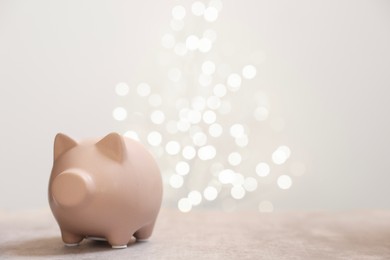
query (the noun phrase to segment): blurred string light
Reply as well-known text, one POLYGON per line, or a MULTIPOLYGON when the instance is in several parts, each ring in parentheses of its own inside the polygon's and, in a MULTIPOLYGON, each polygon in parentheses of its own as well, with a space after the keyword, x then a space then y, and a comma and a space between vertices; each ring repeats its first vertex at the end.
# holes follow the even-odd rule
MULTIPOLYGON (((179 0, 171 11, 170 29, 161 36, 162 55, 159 63, 164 65, 163 73, 164 77, 155 82, 148 81, 130 85, 124 81, 115 85, 115 92, 121 100, 122 104, 113 109, 113 118, 124 125, 124 136, 137 140, 148 146, 158 161, 163 174, 163 180, 166 186, 166 202, 176 205, 181 212, 190 212, 194 207, 205 206, 218 206, 226 210, 232 210, 242 204, 251 205, 260 212, 274 212, 274 206, 270 198, 263 194, 264 189, 274 188, 286 191, 293 186, 293 178, 304 175, 306 168, 303 162, 290 161, 292 152, 288 146, 277 142, 265 145, 257 137, 258 131, 267 128, 274 133, 282 132, 285 125, 284 119, 273 114, 267 94, 250 85, 259 85, 259 68, 254 65, 264 62, 264 53, 253 50, 252 62, 236 64, 224 62, 224 56, 236 55, 234 49, 227 47, 223 49, 216 47, 218 36, 213 24, 219 19, 223 4, 221 0, 210 0, 181 4, 179 0), (258 147, 268 147, 268 152, 259 152, 258 147)), ((161 74, 156 72, 150 80, 161 74)))

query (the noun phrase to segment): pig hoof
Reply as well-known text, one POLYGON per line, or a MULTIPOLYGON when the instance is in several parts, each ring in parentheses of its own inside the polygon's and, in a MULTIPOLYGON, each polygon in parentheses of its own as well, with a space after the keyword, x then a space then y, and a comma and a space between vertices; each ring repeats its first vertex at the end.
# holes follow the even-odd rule
POLYGON ((70 247, 74 247, 79 245, 79 243, 65 243, 65 246, 70 247))
POLYGON ((136 241, 143 242, 145 242, 149 240, 146 238, 144 239, 136 239, 136 241))
POLYGON ((127 245, 115 245, 117 246, 112 246, 113 249, 122 249, 127 248, 127 245))

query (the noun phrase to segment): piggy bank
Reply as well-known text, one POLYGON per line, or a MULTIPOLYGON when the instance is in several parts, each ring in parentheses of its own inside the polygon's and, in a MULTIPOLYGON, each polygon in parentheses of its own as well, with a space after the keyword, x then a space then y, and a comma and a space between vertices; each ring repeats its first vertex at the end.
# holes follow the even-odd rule
POLYGON ((123 137, 116 133, 112 133, 99 140, 86 140, 78 143, 70 138, 63 134, 56 134, 54 145, 54 161, 49 183, 49 203, 54 216, 58 223, 62 234, 62 239, 67 246, 76 246, 85 238, 94 238, 107 240, 113 248, 126 248, 133 236, 138 240, 144 240, 150 237, 161 206, 162 196, 162 183, 160 171, 155 161, 151 155, 139 142, 123 137))

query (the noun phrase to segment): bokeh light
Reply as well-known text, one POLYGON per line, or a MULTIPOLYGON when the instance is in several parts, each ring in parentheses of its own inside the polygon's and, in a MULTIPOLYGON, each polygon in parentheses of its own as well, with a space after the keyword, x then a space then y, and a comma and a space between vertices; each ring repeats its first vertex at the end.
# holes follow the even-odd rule
POLYGON ((207 186, 209 187, 206 187, 203 193, 204 198, 209 201, 212 201, 216 199, 218 195, 218 192, 216 188, 211 186, 207 186))
POLYGON ((204 14, 204 19, 209 22, 213 22, 217 20, 218 16, 218 11, 215 7, 211 6, 209 6, 209 7, 205 9, 204 14))
POLYGON ((290 188, 292 184, 292 180, 290 176, 286 175, 281 175, 280 177, 279 175, 277 182, 278 186, 282 189, 288 189, 290 188))
POLYGON ((191 10, 194 15, 197 16, 201 16, 203 15, 206 8, 203 2, 197 1, 195 1, 191 6, 191 10))
POLYGON ((202 200, 202 196, 200 192, 195 190, 191 191, 188 195, 188 198, 193 206, 199 205, 200 204, 202 200))
POLYGON ((183 19, 186 15, 186 11, 184 7, 180 5, 175 6, 172 10, 172 17, 177 20, 179 20, 183 19))
POLYGON ((242 80, 240 75, 236 74, 237 73, 233 73, 229 75, 227 79, 227 83, 229 90, 234 91, 238 91, 240 89, 242 80))
POLYGON ((124 135, 145 144, 156 159, 163 175, 165 205, 177 207, 183 213, 192 211, 196 207, 215 207, 227 211, 252 208, 264 213, 275 211, 272 196, 275 192, 286 193, 292 186, 294 180, 307 173, 307 166, 299 160, 294 147, 287 146, 288 142, 283 132, 286 127, 286 122, 280 114, 280 106, 274 104, 274 96, 267 93, 268 87, 261 78, 266 56, 263 50, 247 48, 245 42, 252 40, 243 38, 227 41, 229 31, 217 30, 228 23, 221 14, 223 4, 221 0, 211 0, 207 2, 194 0, 185 5, 177 3, 172 6, 171 15, 167 21, 166 31, 161 33, 158 45, 156 65, 147 60, 147 68, 133 83, 120 82, 115 85, 114 91, 119 103, 113 108, 112 116, 124 135), (291 148, 295 150, 292 157, 291 148))
POLYGON ((151 92, 151 90, 150 86, 146 83, 140 83, 137 87, 137 92, 139 96, 143 97, 148 96, 151 92))
POLYGON ((266 200, 259 202, 258 210, 261 212, 265 213, 269 213, 274 211, 274 207, 272 203, 272 202, 266 200))
POLYGON ((115 88, 115 91, 118 96, 126 96, 129 92, 129 86, 124 82, 120 82, 122 83, 118 83, 115 88))
POLYGON ((190 199, 188 198, 183 198, 178 201, 178 208, 180 211, 185 213, 191 211, 192 207, 192 204, 190 199))
POLYGON ((261 177, 265 177, 269 175, 270 171, 270 168, 268 164, 264 162, 261 162, 256 165, 256 171, 257 175, 261 177))
POLYGON ((255 67, 252 65, 246 65, 242 70, 242 74, 243 78, 248 79, 253 79, 256 75, 257 72, 255 67))
POLYGON ((118 121, 122 121, 126 119, 127 117, 127 112, 125 108, 121 107, 118 107, 113 110, 113 115, 114 119, 118 121))

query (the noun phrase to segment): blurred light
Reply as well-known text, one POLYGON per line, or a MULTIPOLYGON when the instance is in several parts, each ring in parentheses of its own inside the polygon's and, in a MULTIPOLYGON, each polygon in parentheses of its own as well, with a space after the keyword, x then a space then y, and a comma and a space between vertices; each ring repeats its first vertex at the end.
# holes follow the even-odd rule
POLYGON ((198 125, 192 125, 190 128, 189 133, 192 138, 196 133, 202 132, 202 128, 198 125))
POLYGON ((178 201, 178 208, 181 212, 186 213, 190 211, 191 211, 192 207, 192 203, 191 203, 190 199, 186 198, 183 198, 178 201))
POLYGON ((198 157, 202 160, 209 160, 213 159, 216 155, 216 151, 215 147, 211 145, 206 145, 208 146, 204 146, 200 148, 199 147, 198 153, 198 157))
POLYGON ((179 56, 183 56, 187 53, 187 49, 185 44, 180 42, 176 44, 174 48, 175 55, 176 53, 179 56))
POLYGON ((207 38, 203 38, 199 40, 199 45, 198 47, 199 51, 205 53, 211 50, 212 44, 212 42, 207 38))
POLYGON ((269 201, 261 201, 259 204, 259 208, 258 206, 259 211, 265 213, 269 213, 274 211, 274 207, 272 203, 269 201))
POLYGON ((227 83, 229 90, 233 91, 237 91, 241 87, 241 83, 242 81, 241 76, 235 73, 233 73, 229 75, 227 79, 227 83))
POLYGON ((245 177, 244 183, 243 185, 246 191, 251 192, 255 191, 257 188, 258 184, 256 179, 252 177, 247 177, 246 179, 245 177))
POLYGON ((220 97, 215 96, 211 96, 209 97, 208 97, 207 101, 207 105, 210 109, 214 109, 214 110, 219 108, 221 104, 221 102, 219 98, 220 97))
POLYGON ((115 120, 120 121, 122 121, 126 119, 127 117, 127 112, 125 108, 121 107, 118 107, 114 109, 112 114, 115 120))
POLYGON ((174 141, 170 141, 166 144, 165 148, 166 152, 170 155, 175 155, 179 153, 180 151, 180 144, 178 142, 174 141))
POLYGON ((305 174, 306 168, 305 164, 304 164, 301 162, 293 162, 290 166, 290 170, 291 174, 297 176, 301 176, 305 174))
POLYGON ((188 119, 191 124, 197 124, 201 121, 202 117, 201 113, 199 111, 195 110, 190 110, 188 114, 188 119))
POLYGON ((267 119, 269 114, 269 112, 267 108, 263 107, 259 106, 261 107, 257 107, 254 112, 254 116, 257 121, 263 121, 267 119))
POLYGON ((193 51, 197 49, 198 49, 199 45, 199 38, 195 35, 191 35, 186 38, 186 48, 189 50, 193 51))
POLYGON ((201 70, 202 68, 202 72, 206 75, 211 75, 215 72, 215 68, 216 68, 214 63, 210 61, 205 61, 202 65, 201 70))
POLYGON ((185 121, 180 121, 178 122, 177 123, 177 129, 181 132, 186 132, 188 131, 190 127, 190 123, 185 121))
POLYGON ((226 89, 225 85, 221 84, 216 84, 213 90, 214 95, 218 97, 222 97, 226 95, 226 89))
POLYGON ((176 121, 172 120, 171 120, 167 122, 166 125, 166 129, 169 134, 176 134, 178 132, 177 123, 176 121))
POLYGON ((169 180, 169 184, 172 185, 170 186, 177 189, 183 186, 184 181, 182 176, 175 174, 171 176, 169 180))
POLYGON ((172 21, 171 19, 170 26, 173 31, 179 31, 183 29, 184 28, 184 24, 183 20, 179 20, 173 19, 172 21))
POLYGON ((151 90, 150 86, 146 83, 142 82, 144 83, 140 83, 137 87, 137 92, 139 96, 144 97, 148 96, 151 92, 151 90))
POLYGON ((216 32, 212 29, 208 29, 204 31, 203 36, 203 37, 208 39, 212 42, 214 42, 216 40, 217 36, 216 32))
POLYGON ((204 198, 209 201, 212 201, 216 199, 218 195, 218 192, 216 188, 212 186, 208 186, 207 189, 206 187, 203 193, 204 198))
POLYGON ((204 12, 204 19, 209 22, 215 22, 218 17, 218 11, 215 7, 209 6, 211 7, 207 7, 204 12))
POLYGON ((153 94, 149 97, 148 101, 150 105, 150 106, 155 107, 157 107, 161 105, 162 103, 162 99, 160 95, 158 94, 153 94))
POLYGON ((209 2, 209 6, 216 8, 219 12, 222 10, 223 5, 221 0, 212 0, 209 2))
POLYGON ((118 96, 125 96, 127 95, 129 91, 129 86, 124 82, 120 82, 122 83, 118 83, 115 88, 115 91, 118 96))
POLYGON ((182 120, 188 122, 189 120, 189 114, 191 110, 188 108, 184 108, 179 111, 179 116, 180 120, 182 120))
POLYGON ((176 165, 175 169, 178 174, 181 175, 187 175, 189 173, 190 169, 190 167, 188 163, 184 161, 179 161, 176 165))
POLYGON ((155 124, 162 124, 164 122, 165 118, 165 116, 163 112, 159 110, 155 110, 157 111, 153 111, 150 117, 152 122, 155 124))
MULTIPOLYGON (((161 90, 157 86, 141 83, 134 89, 124 82, 118 83, 115 87, 115 93, 120 97, 132 94, 127 106, 115 108, 124 110, 124 116, 112 114, 117 121, 130 117, 123 125, 135 123, 135 127, 142 138, 150 147, 152 155, 162 160, 164 183, 176 189, 177 193, 184 197, 177 201, 180 212, 190 212, 194 206, 216 199, 221 200, 223 209, 233 210, 240 205, 239 200, 244 198, 246 194, 257 190, 260 184, 269 184, 275 181, 279 189, 289 189, 292 184, 292 176, 299 176, 305 173, 305 165, 295 161, 286 166, 290 169, 285 175, 275 174, 269 178, 260 179, 270 175, 270 165, 264 162, 253 161, 256 157, 256 148, 261 140, 256 137, 257 131, 251 127, 269 127, 277 132, 282 131, 285 124, 284 120, 271 114, 269 99, 261 90, 252 87, 257 84, 260 68, 259 64, 264 61, 264 52, 250 53, 248 62, 241 67, 242 58, 234 61, 234 57, 245 57, 238 53, 240 46, 224 41, 216 45, 217 35, 211 23, 217 20, 223 7, 221 0, 193 0, 186 6, 178 2, 172 10, 169 31, 161 36, 161 46, 158 52, 158 66, 166 69, 165 74, 168 80, 163 78, 157 81, 161 90), (221 60, 229 60, 234 63, 220 63, 221 60), (241 99, 252 103, 239 103, 241 99), (148 112, 153 125, 147 119, 148 112), (249 148, 249 134, 251 134, 251 144, 249 148), (256 78, 256 82, 245 81, 256 78), (139 96, 148 98, 143 100, 139 96), (125 108, 129 109, 129 116, 125 108), (267 123, 258 123, 267 120, 267 123)), ((283 145, 271 152, 272 163, 283 164, 290 156, 291 152, 288 147, 283 145)), ((258 206, 259 212, 270 212, 274 210, 271 202, 264 200, 258 206)), ((128 131, 123 135, 140 140, 136 131, 128 131)), ((247 202, 260 199, 257 193, 246 197, 247 202)), ((169 190, 168 198, 175 198, 174 190, 169 190)), ((270 132, 270 139, 277 137, 274 132, 270 132)), ((247 203, 242 203, 245 208, 247 203)))
POLYGON ((236 166, 240 164, 242 159, 241 155, 237 152, 234 152, 229 154, 228 159, 229 164, 233 165, 231 166, 236 166))
POLYGON ((198 111, 202 111, 205 107, 206 105, 206 101, 204 97, 200 96, 198 96, 194 97, 191 101, 191 104, 192 108, 198 111))
POLYGON ((284 145, 280 146, 279 145, 278 150, 279 150, 283 152, 287 158, 289 158, 291 154, 291 152, 290 148, 284 145))
POLYGON ((193 138, 192 136, 193 143, 197 146, 202 146, 206 144, 207 142, 207 135, 202 132, 197 132, 199 133, 194 134, 193 138))
POLYGON ((140 139, 137 133, 138 132, 132 131, 126 131, 124 135, 125 137, 130 138, 134 140, 139 141, 140 139))
POLYGON ((244 125, 238 124, 233 124, 230 128, 230 135, 233 137, 237 138, 243 135, 244 135, 245 131, 244 127, 242 126, 244 125))
POLYGON ((256 68, 252 65, 247 65, 243 67, 242 72, 242 76, 246 79, 253 79, 256 75, 256 68))
POLYGON ((257 175, 261 177, 265 177, 269 175, 270 172, 270 168, 268 164, 267 163, 261 162, 256 165, 256 171, 257 175))
POLYGON ((200 192, 195 190, 191 191, 188 195, 188 198, 193 206, 199 205, 200 204, 202 200, 202 196, 200 192))
POLYGON ((153 146, 158 146, 160 145, 162 140, 162 136, 159 132, 155 131, 152 131, 154 132, 149 133, 147 137, 148 143, 153 146))
POLYGON ((215 122, 216 120, 216 114, 215 112, 211 110, 208 110, 203 113, 203 121, 207 124, 211 124, 215 122))
POLYGON ((246 147, 248 145, 249 141, 248 136, 244 134, 245 135, 240 136, 236 138, 235 137, 235 142, 237 146, 242 147, 246 147))
POLYGON ((218 162, 214 162, 210 167, 210 171, 213 175, 214 176, 218 176, 220 171, 222 171, 224 167, 224 165, 222 163, 218 162))
POLYGON ((172 10, 172 14, 173 18, 177 20, 181 20, 185 17, 186 13, 186 11, 184 7, 179 5, 175 6, 172 10))
POLYGON ((279 176, 277 180, 277 185, 278 183, 279 188, 284 189, 288 189, 290 188, 292 184, 292 180, 290 176, 286 175, 282 175, 280 176, 279 176))
POLYGON ((189 160, 193 159, 196 155, 196 149, 192 146, 185 146, 182 151, 182 155, 185 159, 189 160))
POLYGON ((215 123, 209 126, 209 132, 210 136, 215 137, 219 137, 223 133, 223 129, 221 125, 217 123, 215 123))
POLYGON ((235 178, 235 174, 233 170, 229 169, 225 169, 221 171, 220 171, 218 175, 218 177, 219 181, 223 184, 226 184, 233 183, 233 182, 235 178))
POLYGON ((231 196, 235 199, 242 199, 245 195, 245 190, 242 186, 238 185, 236 185, 231 188, 231 196))
POLYGON ((175 43, 175 39, 173 35, 168 33, 167 33, 165 34, 164 34, 161 40, 161 43, 164 48, 170 49, 174 47, 175 43))
POLYGON ((171 81, 176 82, 178 82, 180 80, 181 76, 181 71, 177 68, 173 68, 171 69, 170 69, 168 73, 168 77, 171 81))
POLYGON ((234 179, 232 183, 233 185, 240 186, 244 184, 244 176, 240 173, 235 173, 234 175, 234 179))
POLYGON ((290 149, 286 146, 279 146, 272 154, 272 160, 275 164, 280 165, 286 162, 286 161, 289 157, 291 153, 290 149))
POLYGON ((191 10, 194 15, 197 16, 202 16, 204 13, 205 9, 206 9, 204 4, 203 3, 199 1, 195 1, 191 6, 191 10))

